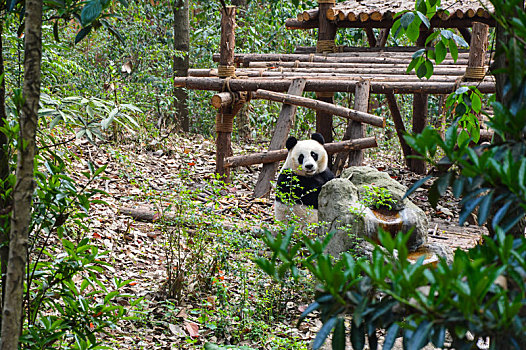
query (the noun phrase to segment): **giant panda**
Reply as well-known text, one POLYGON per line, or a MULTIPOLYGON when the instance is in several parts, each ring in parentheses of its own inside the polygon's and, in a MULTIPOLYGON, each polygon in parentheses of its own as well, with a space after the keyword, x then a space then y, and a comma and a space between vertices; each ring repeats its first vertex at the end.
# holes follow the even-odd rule
POLYGON ((327 182, 334 178, 334 175, 328 167, 328 155, 323 145, 325 142, 323 136, 318 133, 314 133, 310 140, 299 141, 294 137, 289 137, 286 142, 286 147, 288 150, 288 154, 277 180, 275 205, 275 220, 282 222, 287 222, 293 219, 297 219, 304 224, 314 223, 318 221, 318 196, 322 186, 327 182))

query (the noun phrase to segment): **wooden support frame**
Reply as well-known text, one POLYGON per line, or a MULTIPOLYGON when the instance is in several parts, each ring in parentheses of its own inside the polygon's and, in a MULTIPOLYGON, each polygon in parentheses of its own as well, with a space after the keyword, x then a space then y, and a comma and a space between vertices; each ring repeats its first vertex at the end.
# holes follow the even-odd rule
POLYGON ((385 118, 377 116, 358 110, 351 109, 336 105, 304 97, 264 90, 257 90, 253 98, 270 100, 283 103, 291 104, 317 110, 318 111, 323 112, 327 114, 340 116, 353 121, 361 123, 365 123, 377 127, 385 128, 386 123, 385 118))
MULTIPOLYGON (((347 160, 350 166, 361 165, 363 162, 363 150, 354 150, 347 153, 339 153, 336 158, 333 170, 337 176, 339 175, 343 169, 347 160)), ((370 89, 370 80, 365 80, 356 85, 354 106, 355 110, 362 112, 368 112, 370 89)), ((351 140, 364 138, 365 134, 365 130, 362 123, 354 121, 350 121, 347 126, 343 139, 344 140, 351 140)))
MULTIPOLYGON (((293 104, 288 104, 284 103, 282 107, 271 141, 269 149, 271 151, 282 149, 285 145, 286 141, 294 122, 294 119, 297 107, 293 104)), ((259 175, 254 191, 254 197, 257 198, 266 197, 270 193, 271 187, 270 181, 275 179, 275 175, 279 164, 277 163, 272 163, 264 164, 262 170, 259 175)), ((295 79, 287 91, 290 96, 302 94, 305 86, 306 80, 304 79, 295 79)))

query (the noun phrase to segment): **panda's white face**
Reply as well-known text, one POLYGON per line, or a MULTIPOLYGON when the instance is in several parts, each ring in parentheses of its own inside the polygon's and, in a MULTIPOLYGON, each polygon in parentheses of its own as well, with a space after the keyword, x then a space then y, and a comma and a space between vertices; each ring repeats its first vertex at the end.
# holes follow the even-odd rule
POLYGON ((301 176, 312 176, 322 172, 327 169, 328 158, 327 153, 322 144, 314 140, 305 140, 303 141, 298 141, 296 145, 289 151, 287 159, 284 165, 283 169, 290 169, 295 173, 301 176))

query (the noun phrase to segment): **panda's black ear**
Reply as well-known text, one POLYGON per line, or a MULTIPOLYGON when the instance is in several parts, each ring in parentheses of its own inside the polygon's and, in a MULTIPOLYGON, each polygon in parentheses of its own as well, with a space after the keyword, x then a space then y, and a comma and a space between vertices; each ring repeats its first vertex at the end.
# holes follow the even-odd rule
POLYGON ((297 143, 298 142, 296 138, 292 136, 291 136, 287 139, 286 143, 286 147, 289 151, 293 149, 297 143))
POLYGON ((314 133, 313 135, 312 133, 311 139, 316 141, 323 145, 325 144, 325 141, 323 136, 319 133, 314 133))

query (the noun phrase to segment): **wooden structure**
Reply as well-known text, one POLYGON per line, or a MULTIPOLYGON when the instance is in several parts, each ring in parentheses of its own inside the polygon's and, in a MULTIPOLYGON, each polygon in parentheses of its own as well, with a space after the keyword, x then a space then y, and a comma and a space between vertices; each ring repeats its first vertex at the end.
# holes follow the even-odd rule
MULTIPOLYGON (((439 11, 431 21, 432 27, 459 28, 462 35, 471 40, 471 51, 460 50, 457 62, 448 55, 442 64, 435 67, 434 75, 429 79, 420 79, 406 70, 415 51, 423 47, 429 32, 423 27, 416 47, 384 47, 390 28, 394 22, 393 15, 401 10, 414 8, 414 1, 378 0, 348 1, 336 4, 334 0, 318 0, 319 8, 300 13, 297 18, 287 20, 286 24, 289 29, 319 28, 317 47, 300 47, 294 54, 234 54, 235 7, 223 9, 221 52, 213 57, 219 64, 218 69, 191 69, 188 77, 174 79, 175 87, 218 91, 211 103, 218 111, 216 119, 217 141, 217 154, 216 171, 228 180, 230 167, 261 163, 265 164, 256 187, 255 196, 263 196, 270 191, 269 180, 274 179, 277 168, 276 160, 285 158, 286 152, 283 148, 293 122, 296 105, 316 109, 316 130, 322 134, 328 143, 326 147, 329 153, 338 153, 332 168, 341 169, 349 158, 349 164, 356 165, 362 162, 362 149, 376 146, 374 139, 364 137, 364 122, 376 127, 385 127, 385 119, 367 113, 370 93, 385 94, 404 155, 411 156, 411 150, 402 137, 406 130, 394 94, 414 94, 413 113, 413 131, 420 132, 426 124, 427 94, 448 94, 456 90, 460 84, 477 87, 483 94, 496 91, 493 77, 485 75, 489 57, 487 53, 487 25, 494 25, 491 6, 481 7, 476 0, 463 0, 459 6, 457 0, 446 0, 442 7, 450 11, 439 11), (244 156, 232 156, 230 141, 234 116, 243 104, 251 99, 264 99, 282 102, 283 106, 268 153, 244 156), (338 47, 334 42, 338 28, 364 28, 370 45, 368 48, 338 47), (342 142, 332 143, 332 116, 345 117, 349 122, 342 142), (333 105, 333 92, 355 93, 355 109, 333 105), (309 99, 301 96, 304 91, 316 92, 317 100, 309 99), (381 28, 380 35, 376 37, 373 28, 381 28), (466 28, 474 26, 473 34, 466 28)), ((424 172, 425 168, 422 162, 412 160, 407 163, 413 171, 424 172)))

